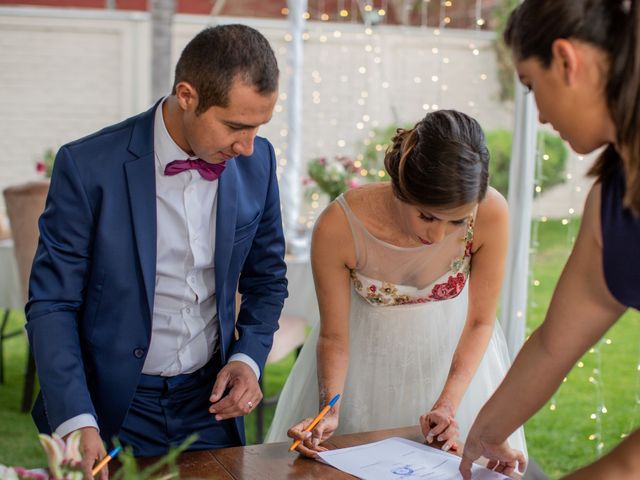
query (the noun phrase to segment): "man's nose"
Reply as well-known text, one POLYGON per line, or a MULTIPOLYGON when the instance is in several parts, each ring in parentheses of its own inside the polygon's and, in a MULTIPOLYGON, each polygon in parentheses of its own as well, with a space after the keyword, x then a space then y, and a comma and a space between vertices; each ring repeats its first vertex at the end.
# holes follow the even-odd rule
POLYGON ((254 140, 257 133, 257 129, 251 129, 253 130, 248 130, 241 133, 240 137, 236 140, 232 146, 233 151, 236 155, 249 156, 253 153, 254 144, 254 140))

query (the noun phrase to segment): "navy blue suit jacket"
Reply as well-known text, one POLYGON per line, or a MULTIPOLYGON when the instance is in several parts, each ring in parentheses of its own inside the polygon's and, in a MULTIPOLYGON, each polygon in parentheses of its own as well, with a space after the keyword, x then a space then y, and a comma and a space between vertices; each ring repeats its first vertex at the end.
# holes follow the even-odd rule
MULTIPOLYGON (((156 105, 148 111, 62 147, 57 156, 45 210, 39 221, 40 239, 31 274, 29 301, 26 308, 28 334, 35 358, 42 390, 32 411, 39 431, 49 432, 64 421, 82 413, 91 413, 96 417, 103 439, 110 441, 119 431, 135 391, 150 342, 156 268, 156 202, 153 128, 156 105)), ((230 160, 219 180, 214 261, 220 348, 223 364, 234 353, 246 353, 263 369, 287 292, 284 246, 274 150, 266 139, 256 137, 253 155, 230 160), (235 328, 235 294, 237 286, 243 299, 235 328)), ((235 421, 240 438, 245 443, 242 417, 235 421)))

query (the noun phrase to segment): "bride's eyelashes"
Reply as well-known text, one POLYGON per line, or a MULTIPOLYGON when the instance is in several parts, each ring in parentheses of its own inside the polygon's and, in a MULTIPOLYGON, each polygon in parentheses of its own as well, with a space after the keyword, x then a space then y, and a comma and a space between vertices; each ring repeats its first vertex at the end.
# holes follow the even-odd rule
MULTIPOLYGON (((439 220, 438 219, 432 216, 426 215, 422 213, 419 213, 419 218, 424 221, 430 223, 434 221, 439 220)), ((450 221, 451 224, 456 225, 460 225, 464 224, 467 220, 466 218, 458 220, 450 221)))

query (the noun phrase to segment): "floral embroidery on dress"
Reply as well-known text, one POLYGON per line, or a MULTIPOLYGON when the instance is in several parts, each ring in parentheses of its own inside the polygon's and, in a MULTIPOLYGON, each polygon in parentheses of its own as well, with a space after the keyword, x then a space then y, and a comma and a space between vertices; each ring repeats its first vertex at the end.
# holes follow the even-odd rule
POLYGON ((422 295, 411 295, 401 290, 416 290, 415 288, 398 286, 389 282, 379 281, 359 275, 354 269, 350 271, 351 280, 356 291, 372 305, 381 306, 389 306, 418 304, 455 298, 464 288, 470 272, 470 263, 472 251, 473 233, 473 218, 472 216, 464 236, 461 240, 465 242, 465 248, 463 254, 452 261, 450 268, 451 273, 447 278, 446 282, 433 285, 428 293, 422 292, 422 295))
POLYGON ((363 287, 362 283, 355 273, 355 270, 350 270, 350 275, 355 289, 360 292, 362 291, 363 287))
POLYGON ((464 287, 466 281, 466 277, 463 273, 459 273, 454 276, 449 277, 446 283, 437 284, 433 288, 430 297, 435 300, 444 300, 453 298, 459 294, 464 287))
POLYGON ((453 260, 450 267, 452 271, 457 273, 461 270, 464 265, 464 257, 460 257, 462 258, 457 258, 453 260))
POLYGON ((376 285, 369 285, 368 289, 367 287, 367 292, 366 297, 369 302, 375 304, 385 304, 383 296, 380 292, 378 292, 376 285))
POLYGON ((386 295, 394 297, 397 296, 398 291, 396 287, 392 284, 387 282, 384 282, 382 286, 381 291, 386 295))

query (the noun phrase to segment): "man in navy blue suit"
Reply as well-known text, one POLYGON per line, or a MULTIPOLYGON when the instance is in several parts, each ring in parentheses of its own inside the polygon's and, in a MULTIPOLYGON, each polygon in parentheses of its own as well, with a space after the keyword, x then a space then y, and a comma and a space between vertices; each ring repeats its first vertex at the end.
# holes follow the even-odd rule
POLYGON ((263 399, 258 380, 265 363, 287 291, 284 246, 274 150, 266 139, 255 136, 259 127, 269 121, 278 95, 278 67, 271 47, 258 31, 240 24, 207 28, 188 43, 177 63, 172 93, 148 111, 62 147, 57 155, 46 206, 39 223, 40 239, 32 270, 27 316, 27 328, 42 388, 32 412, 39 430, 65 436, 80 429, 85 478, 96 461, 105 455, 104 443, 116 436, 139 456, 160 455, 195 432, 199 437, 190 449, 205 449, 244 444, 243 417, 263 399), (243 300, 236 321, 235 290, 243 300))

